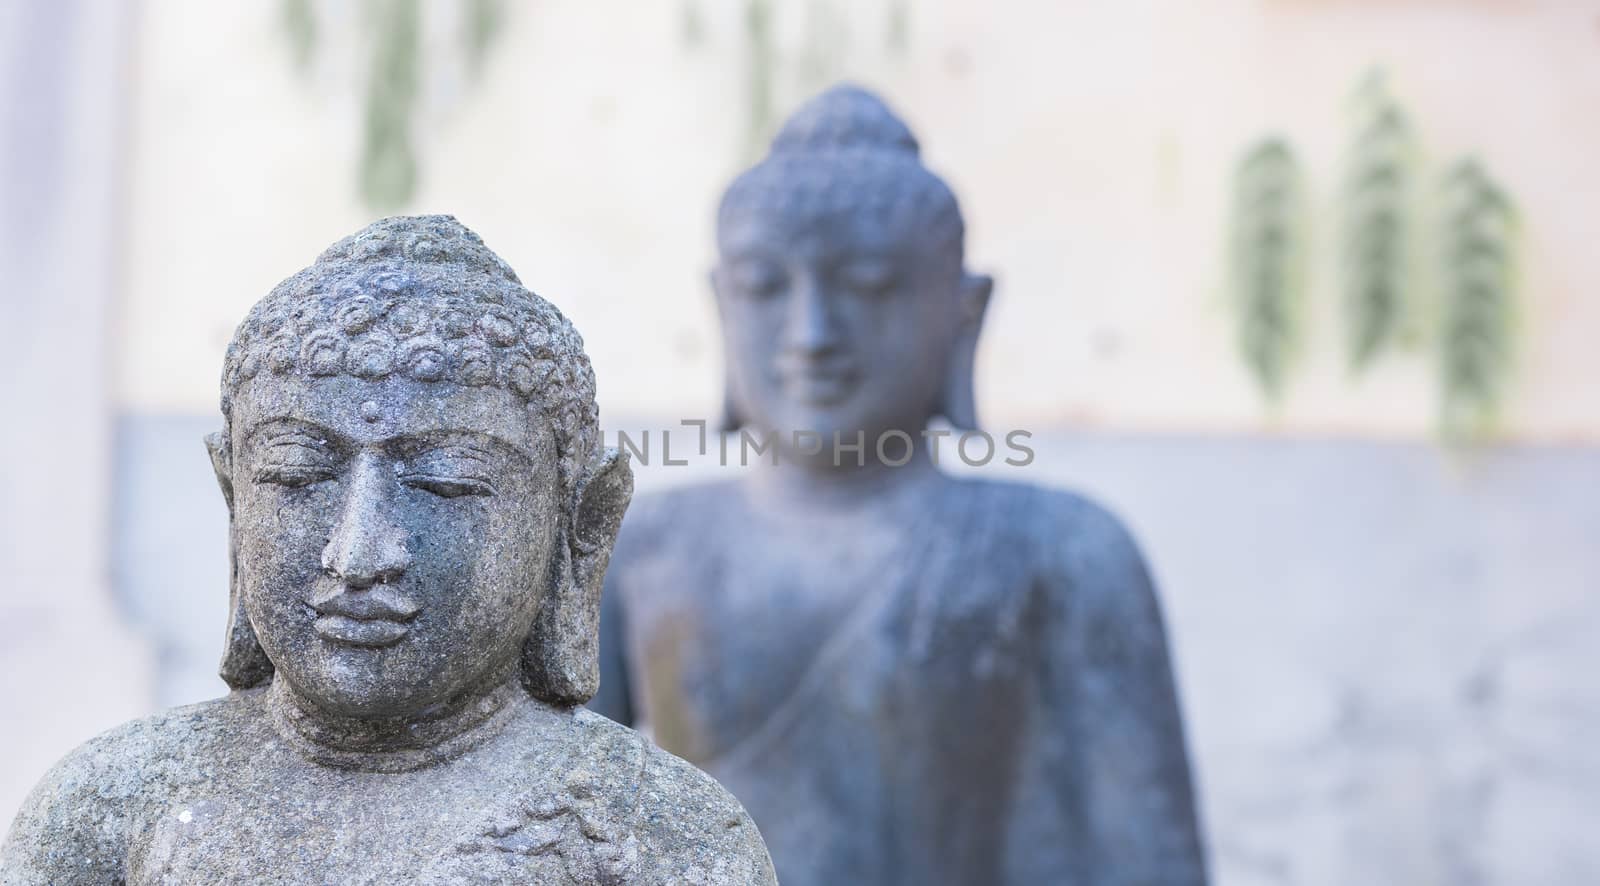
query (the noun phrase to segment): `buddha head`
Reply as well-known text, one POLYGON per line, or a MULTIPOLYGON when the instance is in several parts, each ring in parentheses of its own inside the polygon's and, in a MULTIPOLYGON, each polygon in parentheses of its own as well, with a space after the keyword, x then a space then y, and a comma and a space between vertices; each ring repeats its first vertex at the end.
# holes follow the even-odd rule
POLYGON ((556 308, 522 286, 514 272, 473 233, 449 216, 384 219, 339 242, 256 304, 238 329, 226 354, 222 383, 223 430, 206 440, 230 515, 231 564, 230 621, 221 675, 235 690, 263 684, 276 675, 304 697, 334 713, 354 717, 403 717, 427 711, 519 674, 528 692, 556 705, 581 704, 597 687, 596 633, 601 579, 633 483, 626 459, 599 444, 594 376, 577 332, 556 308))
POLYGON ((876 96, 858 87, 843 84, 806 102, 781 128, 765 158, 734 181, 724 195, 717 216, 718 261, 711 276, 723 332, 727 377, 725 425, 776 430, 779 447, 793 443, 794 430, 853 440, 863 431, 869 441, 892 429, 916 436, 935 415, 962 429, 976 427, 972 379, 974 351, 993 281, 964 268, 964 221, 952 191, 922 164, 913 133, 876 96))

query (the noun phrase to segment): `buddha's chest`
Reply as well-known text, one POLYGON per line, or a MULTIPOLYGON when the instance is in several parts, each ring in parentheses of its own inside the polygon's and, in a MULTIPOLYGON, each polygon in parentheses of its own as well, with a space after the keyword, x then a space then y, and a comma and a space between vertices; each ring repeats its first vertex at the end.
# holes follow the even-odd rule
POLYGON ((454 786, 403 775, 350 775, 347 784, 225 790, 190 795, 156 811, 131 847, 128 884, 256 883, 381 884, 401 882, 428 884, 487 883, 557 884, 603 882, 596 867, 600 863, 574 815, 531 818, 522 799, 483 790, 483 785, 454 786))
POLYGON ((709 556, 662 557, 629 566, 619 578, 624 590, 629 651, 636 694, 658 743, 692 761, 714 753, 755 727, 801 683, 820 650, 838 633, 866 589, 883 574, 883 564, 862 550, 804 550, 767 540, 735 538, 709 556))
MULTIPOLYGON (((973 617, 954 615, 946 604, 992 575, 963 562, 939 539, 865 530, 822 538, 734 532, 718 545, 675 556, 659 556, 623 564, 616 577, 623 596, 627 648, 635 699, 659 744, 693 762, 709 763, 762 729, 779 710, 815 694, 817 703, 846 710, 837 695, 841 679, 848 684, 864 717, 874 716, 868 709, 893 695, 969 697, 987 683, 985 667, 1001 644, 1000 607, 983 606, 973 617)), ((1024 589, 987 587, 977 591, 998 600, 1024 589)))

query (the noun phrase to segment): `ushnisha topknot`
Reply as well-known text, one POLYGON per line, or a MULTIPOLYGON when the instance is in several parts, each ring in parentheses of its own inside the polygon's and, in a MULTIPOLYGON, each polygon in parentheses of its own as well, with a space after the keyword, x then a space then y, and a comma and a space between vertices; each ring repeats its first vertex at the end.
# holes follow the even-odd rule
POLYGON ((964 224, 957 200, 948 186, 921 163, 919 144, 907 125, 874 93, 853 84, 839 84, 810 99, 794 112, 777 133, 765 158, 735 179, 723 196, 718 213, 718 226, 725 229, 750 211, 785 214, 809 218, 864 211, 875 214, 883 224, 903 227, 941 251, 950 250, 959 260, 964 242, 964 224))
POLYGON ((920 151, 919 144, 909 129, 878 96, 854 84, 840 84, 829 89, 803 104, 785 123, 773 140, 770 150, 772 155, 806 152, 845 151, 881 152, 917 157, 920 151))
POLYGON ((598 450, 599 436, 594 374, 579 334, 555 306, 525 288, 508 265, 484 245, 480 237, 447 214, 383 218, 328 248, 313 264, 283 281, 253 307, 232 338, 224 360, 221 403, 227 440, 234 393, 240 384, 261 374, 314 376, 349 375, 373 380, 400 373, 420 381, 503 387, 542 411, 553 426, 560 455, 562 479, 569 492, 598 450))

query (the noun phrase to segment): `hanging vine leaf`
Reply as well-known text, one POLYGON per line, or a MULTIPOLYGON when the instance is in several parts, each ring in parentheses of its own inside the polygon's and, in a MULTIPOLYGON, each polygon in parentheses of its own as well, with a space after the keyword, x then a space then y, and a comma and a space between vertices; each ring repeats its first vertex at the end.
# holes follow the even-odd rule
POLYGON ((1356 133, 1350 148, 1344 191, 1343 243, 1341 277, 1348 360, 1352 370, 1362 370, 1397 339, 1406 315, 1409 201, 1414 173, 1415 149, 1413 131, 1407 115, 1387 89, 1381 74, 1372 74, 1365 80, 1354 101, 1356 133))
POLYGON ((1248 151, 1236 171, 1231 250, 1231 285, 1237 313, 1237 334, 1241 356, 1270 400, 1279 397, 1292 351, 1298 337, 1299 297, 1304 248, 1301 217, 1304 205, 1298 163, 1290 146, 1280 138, 1267 138, 1248 151))
POLYGON ((413 196, 417 179, 417 164, 412 138, 412 118, 419 91, 420 41, 418 0, 381 0, 372 4, 375 28, 372 62, 367 85, 366 116, 361 161, 361 194, 370 207, 387 210, 401 207, 413 196))
MULTIPOLYGON (((361 123, 362 134, 358 168, 358 191, 368 208, 387 211, 403 207, 414 195, 420 171, 414 140, 422 74, 420 9, 418 0, 367 0, 361 21, 368 33, 371 54, 366 73, 361 123)), ((504 0, 463 0, 462 49, 471 73, 477 76, 506 18, 504 0)), ((283 0, 283 24, 297 65, 308 66, 319 42, 314 0, 283 0)))
POLYGON ((696 0, 684 0, 681 10, 680 27, 680 38, 684 47, 692 49, 703 45, 706 39, 706 24, 704 18, 704 14, 696 0))
POLYGON ((463 33, 468 67, 474 76, 480 75, 490 47, 502 27, 504 16, 503 0, 467 0, 465 7, 465 19, 463 33))
POLYGON ((747 75, 746 80, 748 99, 745 154, 748 159, 756 159, 764 154, 767 140, 774 123, 774 81, 776 62, 772 0, 748 0, 745 15, 746 32, 749 45, 747 75))
POLYGON ((1445 437, 1458 440, 1479 437, 1489 429, 1501 400, 1510 364, 1515 284, 1514 252, 1515 212, 1505 192, 1488 176, 1478 162, 1470 158, 1456 162, 1445 178, 1442 240, 1440 359, 1441 424, 1445 437))
POLYGON ((903 54, 908 48, 910 40, 910 9, 907 0, 890 0, 886 33, 886 46, 892 53, 903 54))
POLYGON ((308 70, 314 52, 317 36, 316 20, 311 0, 284 0, 282 7, 282 23, 296 67, 302 71, 308 70))
MULTIPOLYGON (((776 39, 778 4, 772 0, 744 0, 743 9, 745 112, 741 152, 745 162, 753 162, 765 154, 776 124, 780 73, 786 85, 816 92, 834 81, 844 71, 854 35, 843 4, 827 0, 805 0, 783 8, 787 10, 799 9, 804 16, 804 31, 797 50, 781 55, 776 39)), ((910 42, 910 5, 908 0, 888 0, 885 44, 892 53, 904 53, 910 42)), ((705 23, 700 4, 692 0, 683 0, 680 31, 683 46, 692 49, 705 42, 705 23)))

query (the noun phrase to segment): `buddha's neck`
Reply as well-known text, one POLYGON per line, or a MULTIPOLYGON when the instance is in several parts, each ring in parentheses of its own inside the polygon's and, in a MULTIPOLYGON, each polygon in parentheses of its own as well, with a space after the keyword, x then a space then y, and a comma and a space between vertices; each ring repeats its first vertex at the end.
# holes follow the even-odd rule
POLYGON ((941 478, 941 473, 919 440, 910 459, 903 464, 891 464, 876 460, 869 453, 862 464, 849 457, 839 466, 826 461, 779 458, 777 465, 762 463, 747 475, 746 487, 753 502, 762 508, 806 512, 810 511, 833 512, 877 505, 891 506, 941 478))
POLYGON ((519 706, 530 700, 514 675, 492 684, 492 689, 462 694, 412 717, 370 719, 344 716, 329 712, 293 688, 281 675, 275 677, 266 694, 272 725, 281 737, 305 758, 324 766, 380 772, 403 772, 439 763, 459 756, 499 734, 519 706))

